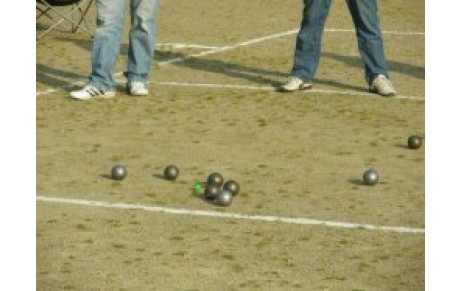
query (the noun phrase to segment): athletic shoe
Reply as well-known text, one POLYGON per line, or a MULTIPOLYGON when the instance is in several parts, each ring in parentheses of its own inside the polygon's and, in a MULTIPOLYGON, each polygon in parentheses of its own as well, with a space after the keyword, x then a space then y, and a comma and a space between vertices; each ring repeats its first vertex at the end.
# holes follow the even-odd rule
POLYGON ((289 76, 286 82, 286 83, 279 87, 279 91, 284 92, 292 92, 298 90, 303 90, 310 89, 313 85, 309 82, 304 81, 299 78, 294 76, 289 76))
POLYGON ((115 96, 115 91, 112 90, 106 91, 99 89, 92 85, 88 85, 83 88, 83 89, 75 91, 70 92, 70 97, 75 99, 82 100, 87 100, 95 98, 111 98, 115 96))
POLYGON ((375 77, 370 86, 369 89, 370 92, 376 93, 382 96, 389 97, 396 95, 396 92, 391 82, 386 76, 380 74, 375 77))
POLYGON ((137 81, 132 81, 134 82, 128 82, 127 86, 127 90, 128 94, 135 96, 147 96, 148 94, 148 89, 146 83, 137 81))

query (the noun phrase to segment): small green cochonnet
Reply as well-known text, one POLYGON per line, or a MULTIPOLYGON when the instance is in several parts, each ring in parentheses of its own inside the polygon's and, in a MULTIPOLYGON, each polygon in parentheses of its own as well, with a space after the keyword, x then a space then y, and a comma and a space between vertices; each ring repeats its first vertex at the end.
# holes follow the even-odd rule
POLYGON ((195 182, 193 186, 193 188, 195 192, 195 193, 199 193, 201 192, 203 188, 203 184, 200 182, 195 182))

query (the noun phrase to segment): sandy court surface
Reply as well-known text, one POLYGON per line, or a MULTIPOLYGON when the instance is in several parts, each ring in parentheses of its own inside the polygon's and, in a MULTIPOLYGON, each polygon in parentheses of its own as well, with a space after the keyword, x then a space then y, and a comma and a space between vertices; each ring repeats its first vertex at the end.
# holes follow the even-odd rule
MULTIPOLYGON (((68 99, 68 90, 88 75, 90 68, 91 40, 82 31, 74 35, 62 27, 37 42, 36 133, 37 195, 46 196, 258 215, 271 215, 423 229, 425 224, 425 149, 409 150, 406 146, 408 135, 425 133, 425 67, 424 4, 397 0, 380 1, 381 20, 391 76, 400 95, 416 99, 387 99, 368 95, 363 76, 363 70, 350 17, 342 0, 333 3, 323 39, 323 55, 312 92, 298 92, 286 95, 270 90, 288 77, 300 16, 301 2, 268 0, 222 2, 215 0, 182 1, 174 0, 161 2, 158 26, 158 45, 149 85, 151 94, 146 98, 129 98, 123 91, 124 79, 119 77, 120 87, 115 99, 78 102, 68 99), (193 194, 191 185, 215 171, 240 182, 242 189, 229 208, 220 208, 193 194), (380 181, 375 187, 366 187, 360 182, 363 171, 372 167, 379 169, 380 181), (128 166, 128 177, 120 182, 107 178, 112 166, 118 162, 128 166), (161 176, 166 164, 177 164, 181 171, 177 182, 165 181, 161 176), (253 44, 241 45, 249 40, 256 40, 253 44), (283 34, 266 40, 260 38, 283 34)), ((424 234, 402 233, 187 216, 41 202, 37 201, 37 289, 165 290, 424 290, 424 234)), ((126 64, 127 25, 116 72, 121 72, 126 64)), ((37 34, 50 24, 39 19, 37 34)), ((90 26, 94 21, 94 6, 89 13, 90 26)))

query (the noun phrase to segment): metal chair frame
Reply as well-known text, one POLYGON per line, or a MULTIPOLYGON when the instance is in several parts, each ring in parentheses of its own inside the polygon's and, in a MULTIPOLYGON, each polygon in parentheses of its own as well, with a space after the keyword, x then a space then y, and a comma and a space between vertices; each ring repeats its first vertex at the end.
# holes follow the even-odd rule
POLYGON ((73 2, 75 3, 64 5, 52 5, 52 1, 46 0, 36 0, 36 9, 40 12, 36 19, 37 20, 44 16, 55 22, 52 25, 39 35, 36 37, 38 41, 40 39, 51 31, 56 27, 66 21, 70 23, 71 25, 70 29, 72 33, 76 32, 80 29, 88 34, 92 37, 94 36, 89 27, 87 23, 85 18, 94 0, 77 0, 73 2), (67 14, 60 11, 57 7, 62 7, 65 6, 72 6, 70 11, 67 14), (76 22, 74 19, 74 13, 78 13, 79 17, 76 22), (60 17, 53 17, 52 13, 56 14, 60 17))

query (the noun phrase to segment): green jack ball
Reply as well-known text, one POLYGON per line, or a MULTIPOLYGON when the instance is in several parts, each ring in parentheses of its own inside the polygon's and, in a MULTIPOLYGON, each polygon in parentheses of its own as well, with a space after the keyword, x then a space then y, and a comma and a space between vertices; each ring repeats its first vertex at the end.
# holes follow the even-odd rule
POLYGON ((192 188, 193 188, 194 192, 198 194, 199 193, 202 191, 205 186, 204 187, 204 183, 200 182, 195 182, 192 188))

